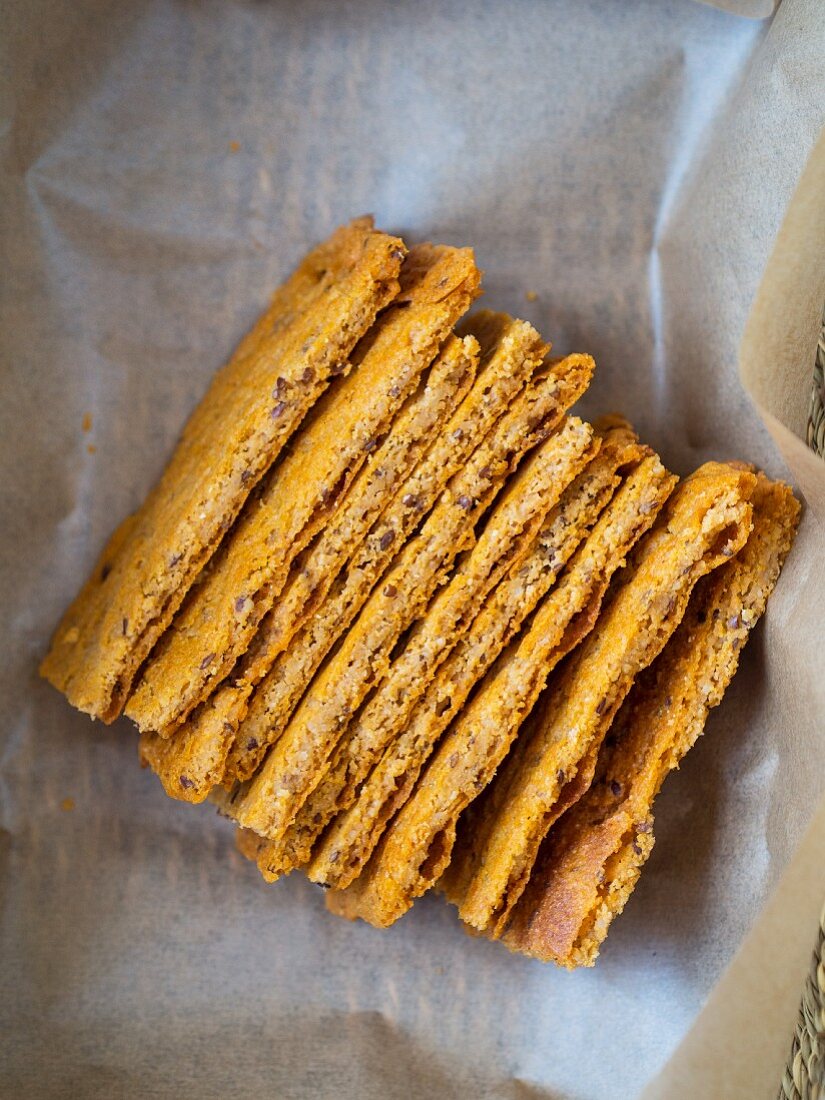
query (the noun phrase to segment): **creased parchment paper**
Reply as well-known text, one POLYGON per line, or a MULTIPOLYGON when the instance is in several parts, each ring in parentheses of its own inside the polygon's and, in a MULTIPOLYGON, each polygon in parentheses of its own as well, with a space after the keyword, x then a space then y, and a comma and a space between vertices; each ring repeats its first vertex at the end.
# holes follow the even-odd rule
POLYGON ((815 515, 825 524, 825 462, 807 446, 806 433, 815 349, 820 330, 822 305, 825 301, 825 134, 823 130, 806 166, 778 234, 743 336, 740 357, 741 376, 815 515))
MULTIPOLYGON (((764 902, 823 796, 822 531, 809 511, 766 618, 751 641, 729 697, 659 801, 655 854, 593 972, 561 973, 464 935, 447 905, 429 897, 388 934, 328 917, 319 892, 296 875, 271 888, 233 850, 231 828, 208 808, 174 804, 136 763, 136 735, 126 722, 107 730, 76 713, 34 673, 53 627, 114 524, 146 494, 208 379, 307 245, 362 210, 409 236, 476 245, 489 303, 532 319, 558 348, 592 351, 599 367, 584 412, 621 408, 680 473, 709 457, 745 456, 781 476, 785 466, 737 376, 737 351, 763 268, 824 118, 822 18, 818 0, 784 0, 772 22, 747 21, 686 0, 533 0, 228 2, 15 2, 3 5, 1 159, 3 213, 0 594, 4 662, 0 666, 3 994, 0 1004, 0 1094, 17 1097, 546 1097, 633 1098, 664 1069, 764 902)), ((781 1065, 750 1094, 773 1096, 781 1065)))
POLYGON ((773 14, 781 0, 701 0, 722 10, 753 19, 761 19, 773 14))

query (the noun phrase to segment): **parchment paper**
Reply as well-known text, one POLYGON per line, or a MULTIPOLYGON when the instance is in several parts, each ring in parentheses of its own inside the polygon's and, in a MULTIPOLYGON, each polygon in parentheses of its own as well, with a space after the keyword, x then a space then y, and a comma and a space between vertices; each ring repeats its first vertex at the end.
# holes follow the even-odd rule
POLYGON ((271 888, 233 850, 231 827, 208 808, 174 804, 136 763, 135 732, 124 722, 108 730, 75 713, 34 673, 53 627, 116 521, 137 505, 160 471, 188 411, 271 291, 311 242, 363 210, 410 237, 476 245, 489 303, 532 319, 560 350, 591 350, 599 370, 584 412, 621 408, 679 473, 712 456, 750 458, 778 476, 788 472, 737 377, 737 350, 762 271, 825 114, 821 7, 816 0, 784 0, 772 23, 744 20, 686 0, 532 0, 232 2, 27 2, 4 5, 0 166, 3 184, 0 613, 5 642, 0 670, 0 801, 3 871, 0 1093, 16 1097, 554 1097, 633 1097, 665 1067, 779 876, 823 794, 822 533, 811 514, 727 700, 658 803, 655 854, 593 971, 565 974, 464 935, 446 904, 428 897, 387 934, 328 917, 319 892, 296 875, 271 888))
POLYGON ((740 375, 817 518, 825 524, 825 467, 821 457, 809 448, 805 440, 813 370, 812 348, 816 347, 820 323, 817 319, 820 303, 825 303, 825 134, 823 130, 806 166, 778 234, 743 336, 740 358, 740 375))

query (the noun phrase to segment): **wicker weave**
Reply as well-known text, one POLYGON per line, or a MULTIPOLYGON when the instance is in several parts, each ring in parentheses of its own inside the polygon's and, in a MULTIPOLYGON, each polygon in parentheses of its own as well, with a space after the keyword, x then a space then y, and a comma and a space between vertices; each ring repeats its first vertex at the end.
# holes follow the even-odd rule
MULTIPOLYGON (((779 1093, 779 1100, 825 1100, 825 907, 823 907, 818 938, 802 998, 795 1034, 779 1093)), ((813 382, 807 429, 807 443, 818 454, 825 457, 825 310, 816 351, 813 382)))
POLYGON ((825 1100, 825 905, 821 914, 819 932, 804 990, 794 1037, 778 1096, 780 1100, 825 1100))
POLYGON ((809 408, 809 412, 807 428, 807 444, 820 456, 825 457, 825 310, 816 352, 813 382, 809 408))

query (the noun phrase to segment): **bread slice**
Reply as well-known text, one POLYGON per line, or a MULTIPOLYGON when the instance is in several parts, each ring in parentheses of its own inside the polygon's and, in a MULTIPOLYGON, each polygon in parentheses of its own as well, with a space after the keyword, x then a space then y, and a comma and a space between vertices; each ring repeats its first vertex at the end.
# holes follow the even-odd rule
MULTIPOLYGON (((367 861, 388 821, 406 800, 438 739, 464 704, 472 690, 553 584, 579 544, 584 540, 606 507, 617 512, 628 526, 635 525, 640 535, 656 515, 649 505, 662 491, 647 477, 643 494, 624 493, 615 503, 609 503, 622 479, 631 479, 640 462, 650 455, 625 423, 613 421, 604 431, 604 443, 599 453, 567 489, 546 520, 528 553, 513 565, 485 603, 406 720, 405 728, 390 742, 367 775, 364 761, 349 753, 346 779, 338 798, 339 813, 314 848, 306 873, 314 881, 342 889, 355 879, 367 861)), ((313 820, 314 794, 299 813, 295 826, 313 820)), ((260 861, 263 872, 268 873, 266 860, 260 861)))
POLYGON ((653 846, 653 802, 663 782, 702 733, 710 709, 718 705, 737 668, 742 648, 764 610, 794 536, 800 508, 788 487, 759 475, 753 495, 753 529, 740 553, 696 584, 684 618, 659 657, 637 680, 614 721, 599 754, 593 786, 556 822, 543 842, 524 894, 516 905, 502 940, 512 950, 567 967, 592 966, 613 919, 621 911, 653 846))
POLYGON ((592 367, 592 359, 574 374, 565 362, 556 369, 550 363, 541 377, 537 377, 478 445, 464 469, 454 476, 419 533, 404 547, 336 651, 322 669, 255 778, 222 806, 238 823, 274 840, 281 837, 310 793, 323 776, 345 724, 363 700, 369 688, 387 673, 394 644, 419 616, 435 591, 446 579, 458 553, 473 542, 475 526, 522 458, 555 429, 566 409, 586 386, 592 367))
POLYGON ((368 458, 332 521, 296 560, 280 598, 261 623, 248 650, 218 690, 197 707, 171 738, 148 731, 140 735, 141 760, 156 772, 169 796, 193 802, 203 801, 212 787, 224 780, 227 758, 237 731, 246 714, 249 696, 297 631, 323 601, 338 572, 364 539, 365 534, 387 507, 395 490, 405 479, 440 428, 473 384, 477 362, 478 344, 474 337, 450 337, 419 387, 395 419, 383 443, 368 458))
POLYGON ((366 869, 347 890, 330 892, 327 904, 345 915, 360 916, 382 926, 393 922, 443 874, 453 854, 458 817, 491 781, 559 658, 586 637, 552 692, 554 723, 546 752, 516 753, 503 772, 508 784, 497 785, 485 816, 476 818, 477 836, 468 828, 455 868, 445 880, 446 895, 487 929, 502 908, 515 903, 519 875, 506 872, 532 863, 531 846, 546 813, 556 804, 561 790, 641 668, 653 658, 681 617, 694 581, 741 546, 750 528, 752 474, 720 464, 709 464, 676 490, 655 527, 637 548, 633 565, 610 601, 596 631, 588 637, 600 605, 605 583, 599 584, 590 607, 581 603, 591 568, 585 561, 597 544, 580 548, 563 578, 538 609, 526 631, 508 648, 443 738, 415 790, 391 824, 366 869))
POLYGON ((377 316, 398 292, 398 274, 406 251, 401 240, 376 231, 368 217, 340 229, 308 255, 288 281, 275 293, 271 304, 212 383, 187 424, 165 472, 138 512, 122 523, 107 544, 88 581, 61 621, 40 671, 77 708, 109 723, 119 716, 135 676, 254 487, 279 454, 295 428, 335 375, 347 369, 347 357, 377 316))
POLYGON ((547 349, 537 332, 528 324, 503 314, 481 311, 460 327, 464 339, 476 339, 480 347, 480 364, 477 379, 464 400, 435 438, 415 468, 396 490, 394 498, 369 531, 305 626, 294 634, 289 649, 279 654, 253 694, 229 750, 223 783, 227 788, 254 775, 270 746, 281 736, 298 702, 328 653, 354 620, 368 596, 410 534, 424 521, 450 478, 463 467, 476 445, 519 393, 542 361, 547 349))
POLYGON ((474 547, 467 553, 411 631, 400 653, 393 660, 387 673, 343 731, 328 770, 301 809, 300 816, 269 851, 269 866, 275 866, 275 845, 280 846, 280 863, 283 871, 302 865, 309 857, 312 845, 336 812, 343 788, 364 778, 381 751, 405 726, 411 711, 445 659, 466 630, 491 589, 510 566, 519 563, 529 551, 546 514, 592 456, 596 446, 591 426, 575 417, 568 417, 521 465, 492 510, 474 547))
POLYGON ((589 784, 599 745, 636 676, 658 655, 682 618, 695 583, 742 548, 751 528, 752 507, 749 501, 757 482, 752 472, 722 463, 707 463, 677 488, 654 530, 646 538, 595 629, 546 696, 537 727, 517 747, 492 786, 464 821, 458 859, 446 878, 446 896, 458 905, 460 917, 477 929, 499 936, 526 884, 542 838, 566 805, 589 784))
POLYGON ((480 277, 471 250, 421 244, 412 250, 402 268, 400 293, 353 352, 353 371, 327 393, 291 443, 287 456, 266 478, 152 654, 124 711, 141 728, 169 736, 199 702, 213 691, 248 647, 257 627, 283 588, 292 560, 333 517, 350 485, 405 400, 479 290, 480 277))

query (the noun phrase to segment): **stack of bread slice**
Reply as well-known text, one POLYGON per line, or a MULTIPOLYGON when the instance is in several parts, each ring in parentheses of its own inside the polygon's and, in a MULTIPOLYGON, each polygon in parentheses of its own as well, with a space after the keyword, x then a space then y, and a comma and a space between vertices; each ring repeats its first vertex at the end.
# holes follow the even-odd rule
POLYGON ((614 915, 621 910, 653 843, 651 806, 665 776, 695 740, 735 671, 741 647, 764 608, 793 537, 800 510, 789 488, 740 463, 708 462, 681 482, 617 415, 589 423, 569 411, 590 383, 594 360, 582 353, 556 358, 530 323, 487 310, 465 317, 482 284, 471 249, 425 244, 408 248, 363 217, 340 229, 307 256, 215 379, 183 433, 165 473, 140 510, 119 526, 57 632, 41 671, 78 708, 109 723, 124 711, 140 729, 140 755, 172 797, 197 804, 208 798, 239 825, 238 845, 270 882, 298 868, 326 888, 330 910, 387 927, 433 886, 444 892, 467 927, 525 953, 568 966, 592 964, 614 915))

